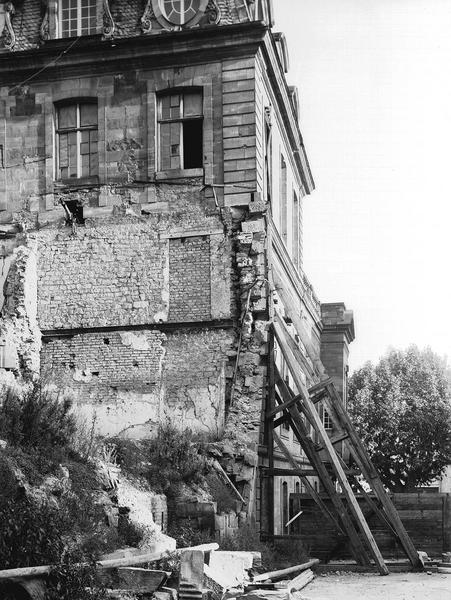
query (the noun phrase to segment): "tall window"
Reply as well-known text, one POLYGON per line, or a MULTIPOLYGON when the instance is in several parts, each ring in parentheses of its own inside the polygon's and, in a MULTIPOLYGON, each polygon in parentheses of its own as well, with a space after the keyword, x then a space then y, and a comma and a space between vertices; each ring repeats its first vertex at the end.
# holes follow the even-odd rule
POLYGON ((299 266, 299 236, 300 232, 299 211, 299 203, 297 195, 295 191, 293 191, 293 200, 292 231, 292 257, 294 265, 298 270, 299 266))
POLYGON ((60 0, 59 7, 59 15, 60 37, 73 37, 83 35, 96 34, 96 22, 97 0, 60 0))
POLYGON ((281 236, 286 246, 287 243, 288 232, 287 229, 287 168, 285 160, 283 156, 281 156, 280 165, 280 212, 281 232, 281 236))
POLYGON ((202 94, 201 90, 190 90, 163 95, 159 99, 158 121, 159 125, 159 169, 162 170, 203 168, 203 125, 202 94))
POLYGON ((93 102, 81 102, 77 103, 58 105, 56 119, 57 167, 57 179, 66 180, 96 176, 98 172, 97 139, 97 104, 93 102))

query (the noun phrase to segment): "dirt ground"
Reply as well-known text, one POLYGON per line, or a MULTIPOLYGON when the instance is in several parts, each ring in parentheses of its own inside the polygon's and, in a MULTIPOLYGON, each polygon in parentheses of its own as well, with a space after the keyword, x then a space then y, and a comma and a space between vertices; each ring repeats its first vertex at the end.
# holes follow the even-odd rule
POLYGON ((348 573, 344 574, 329 574, 325 576, 320 575, 304 589, 296 595, 296 600, 451 600, 451 575, 447 574, 434 573, 429 575, 425 573, 394 573, 387 576, 368 574, 348 573))

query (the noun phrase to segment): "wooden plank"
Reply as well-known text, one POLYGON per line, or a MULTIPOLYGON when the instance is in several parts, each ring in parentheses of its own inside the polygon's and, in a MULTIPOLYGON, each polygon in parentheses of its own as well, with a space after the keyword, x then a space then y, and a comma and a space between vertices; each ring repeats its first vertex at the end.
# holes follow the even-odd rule
MULTIPOLYGON (((289 410, 292 417, 292 428, 294 433, 301 445, 310 463, 317 470, 318 475, 330 498, 343 526, 340 531, 344 530, 349 539, 351 551, 357 563, 368 566, 370 563, 365 548, 356 531, 353 523, 340 497, 336 492, 335 485, 330 476, 314 446, 313 442, 309 436, 300 414, 294 406, 289 410)), ((280 378, 278 385, 284 400, 288 399, 292 394, 285 382, 280 378)))
MULTIPOLYGON (((268 379, 267 412, 271 412, 275 406, 275 397, 274 346, 274 335, 271 329, 269 333, 269 352, 268 379)), ((274 517, 274 481, 272 478, 267 481, 267 508, 268 532, 272 539, 274 535, 275 530, 274 517)), ((274 432, 268 420, 265 420, 265 437, 268 449, 268 458, 269 468, 274 468, 274 432)))
POLYGON ((345 442, 356 461, 364 476, 382 505, 387 516, 392 526, 398 534, 400 542, 410 561, 413 567, 421 570, 424 567, 419 559, 418 554, 400 518, 400 517, 378 475, 377 471, 371 461, 368 454, 355 429, 333 385, 327 384, 327 389, 329 393, 329 399, 325 402, 329 413, 332 419, 337 419, 341 428, 348 433, 349 439, 345 442))
MULTIPOLYGON (((330 437, 330 442, 334 445, 344 441, 345 440, 349 438, 348 434, 344 432, 338 435, 330 437)), ((317 448, 318 451, 322 451, 326 448, 322 445, 319 445, 317 448)))
POLYGON ((279 419, 274 420, 272 425, 274 429, 278 428, 280 426, 290 420, 290 417, 288 413, 287 413, 278 418, 279 419))
POLYGON ((307 562, 280 570, 268 572, 261 574, 255 575, 252 582, 263 582, 268 579, 275 580, 280 579, 284 579, 288 575, 307 570, 308 569, 320 563, 319 559, 313 559, 307 562))
POLYGON ((306 349, 308 355, 313 364, 316 373, 323 379, 327 377, 324 367, 321 362, 319 355, 314 345, 311 341, 311 336, 298 312, 298 307, 294 301, 289 291, 284 284, 281 276, 277 271, 277 263, 273 262, 274 267, 271 272, 272 273, 274 286, 283 304, 287 315, 292 322, 306 349))
POLYGON ((376 543, 355 496, 327 433, 324 428, 318 413, 311 401, 308 392, 302 379, 298 374, 299 366, 297 362, 284 340, 283 332, 277 322, 274 322, 275 334, 280 346, 288 367, 299 392, 302 392, 304 396, 302 404, 303 411, 310 416, 314 424, 316 431, 320 436, 331 461, 334 470, 358 527, 367 542, 370 552, 378 567, 379 572, 383 575, 387 575, 389 572, 381 553, 376 543))
MULTIPOLYGON (((275 313, 274 318, 280 326, 284 329, 287 336, 287 342, 289 343, 291 351, 293 352, 298 360, 302 364, 303 370, 307 372, 311 379, 316 379, 316 374, 314 370, 292 337, 287 327, 285 320, 276 312, 275 313)), ((305 342, 301 336, 301 339, 303 343, 305 342)))
POLYGON ((280 404, 271 410, 267 413, 267 418, 270 419, 280 412, 297 403, 301 398, 300 396, 294 396, 294 397, 287 401, 280 404))
POLYGON ((316 470, 312 469, 303 469, 299 468, 295 469, 283 468, 274 468, 272 469, 263 467, 263 470, 266 476, 295 476, 299 477, 318 476, 316 470))

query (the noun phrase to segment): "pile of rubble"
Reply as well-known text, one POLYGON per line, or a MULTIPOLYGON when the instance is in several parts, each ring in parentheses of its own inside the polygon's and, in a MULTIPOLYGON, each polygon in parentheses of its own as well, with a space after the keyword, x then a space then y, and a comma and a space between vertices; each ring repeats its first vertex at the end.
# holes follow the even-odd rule
MULTIPOLYGON (((144 599, 163 600, 289 600, 293 591, 298 591, 306 586, 315 577, 311 568, 320 562, 315 559, 303 564, 276 571, 261 573, 261 554, 257 552, 231 551, 220 551, 218 544, 212 543, 194 547, 175 550, 171 555, 164 551, 142 554, 137 554, 135 549, 120 551, 112 558, 105 558, 97 563, 100 583, 106 588, 107 597, 117 600, 144 599), (174 572, 161 568, 149 568, 161 564, 170 564, 170 558, 179 560, 179 567, 174 572)), ((0 571, 0 587, 6 583, 13 589, 17 589, 16 597, 26 597, 32 600, 40 600, 44 595, 46 577, 51 573, 52 567, 48 566, 12 569, 0 571)))

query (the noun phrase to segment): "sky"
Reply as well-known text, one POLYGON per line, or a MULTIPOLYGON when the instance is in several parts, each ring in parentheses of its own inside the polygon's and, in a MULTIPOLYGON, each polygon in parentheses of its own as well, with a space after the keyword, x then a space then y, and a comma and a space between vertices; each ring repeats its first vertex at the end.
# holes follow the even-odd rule
POLYGON ((350 367, 355 370, 368 360, 375 362, 389 347, 404 348, 413 342, 421 348, 428 346, 451 361, 451 0, 274 0, 276 31, 283 31, 287 39, 290 58, 289 84, 298 86, 300 98, 300 125, 317 189, 304 199, 304 269, 322 302, 343 301, 354 313, 356 339, 351 346, 350 367))

